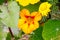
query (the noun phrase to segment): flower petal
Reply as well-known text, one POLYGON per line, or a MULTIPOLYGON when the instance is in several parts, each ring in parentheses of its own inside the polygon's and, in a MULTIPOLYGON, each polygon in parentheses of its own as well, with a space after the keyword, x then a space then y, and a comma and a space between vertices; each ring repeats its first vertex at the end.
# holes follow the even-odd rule
POLYGON ((48 12, 52 11, 49 9, 45 9, 47 10, 41 11, 39 12, 42 13, 42 16, 47 16, 48 14, 48 12))
POLYGON ((34 24, 33 26, 32 22, 28 28, 28 34, 32 32, 33 31, 35 30, 33 30, 34 26, 34 24))
POLYGON ((24 33, 27 34, 28 34, 28 23, 26 23, 22 25, 21 24, 22 28, 21 28, 24 33))
POLYGON ((24 19, 19 19, 18 22, 18 28, 21 29, 22 28, 21 25, 23 25, 25 21, 24 19))
POLYGON ((34 22, 34 26, 33 30, 37 30, 35 29, 39 28, 39 23, 38 22, 34 22))
POLYGON ((35 16, 34 21, 38 21, 42 19, 42 15, 38 12, 33 12, 32 11, 31 16, 35 16))
POLYGON ((24 9, 20 11, 20 17, 25 20, 26 20, 26 17, 24 16, 30 16, 30 12, 26 9, 24 9))
POLYGON ((19 2, 20 5, 25 6, 29 5, 29 1, 27 0, 17 0, 15 1, 19 2))
POLYGON ((52 6, 49 2, 47 5, 48 5, 48 9, 49 8, 52 6))
POLYGON ((41 0, 30 0, 30 3, 33 4, 34 4, 40 1, 41 0))
POLYGON ((48 12, 50 12, 50 8, 52 5, 51 4, 47 2, 42 2, 44 3, 40 4, 39 8, 39 12, 43 15, 41 16, 47 16, 48 12))
POLYGON ((38 28, 39 28, 39 23, 38 22, 34 22, 34 24, 31 23, 29 27, 28 28, 28 34, 32 32, 38 28))

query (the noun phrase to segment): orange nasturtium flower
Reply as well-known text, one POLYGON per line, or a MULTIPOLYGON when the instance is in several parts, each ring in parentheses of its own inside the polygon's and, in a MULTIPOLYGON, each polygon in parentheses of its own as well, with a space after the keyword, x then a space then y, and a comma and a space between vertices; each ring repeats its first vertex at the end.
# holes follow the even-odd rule
POLYGON ((41 0, 17 0, 15 1, 19 2, 20 5, 25 6, 29 5, 30 4, 34 4, 40 1, 41 0))
POLYGON ((52 11, 50 9, 52 5, 51 4, 47 2, 42 2, 44 3, 41 3, 39 7, 39 11, 42 15, 43 16, 47 16, 48 12, 52 11))
POLYGON ((21 17, 18 22, 18 28, 22 30, 25 34, 30 34, 30 33, 38 28, 39 28, 39 24, 38 21, 42 19, 42 15, 38 12, 32 12, 30 15, 30 12, 26 9, 24 9, 20 11, 20 17, 21 17))

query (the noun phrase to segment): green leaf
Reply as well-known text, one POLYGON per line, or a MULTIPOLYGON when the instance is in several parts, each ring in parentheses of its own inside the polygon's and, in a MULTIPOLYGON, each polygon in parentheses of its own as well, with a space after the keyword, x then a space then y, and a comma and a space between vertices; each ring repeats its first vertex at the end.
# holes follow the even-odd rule
POLYGON ((4 1, 5 0, 0 0, 0 6, 4 1))
POLYGON ((3 36, 2 31, 2 27, 0 25, 0 40, 2 40, 3 37, 2 34, 3 36))
POLYGON ((48 0, 41 0, 41 2, 46 2, 48 0))
POLYGON ((53 4, 56 3, 54 4, 58 3, 58 0, 46 0, 49 2, 53 4))
POLYGON ((11 40, 11 35, 12 34, 8 33, 6 39, 7 40, 11 40))
POLYGON ((15 36, 15 40, 19 40, 19 37, 15 36))
POLYGON ((43 27, 40 26, 37 30, 35 30, 33 35, 31 36, 30 40, 43 40, 42 35, 42 33, 43 27))
POLYGON ((57 5, 56 5, 58 2, 58 0, 46 0, 52 4, 51 12, 52 14, 57 13, 59 9, 57 5))
POLYGON ((59 38, 60 34, 60 20, 50 20, 46 22, 43 28, 43 33, 42 33, 44 40, 56 40, 54 39, 60 40, 60 39, 56 39, 59 38))
POLYGON ((2 19, 0 17, 0 40, 5 39, 7 34, 7 32, 6 32, 4 27, 5 27, 1 21, 2 19))
POLYGON ((10 1, 9 3, 8 1, 8 6, 3 5, 1 6, 0 7, 0 8, 2 12, 1 14, 0 12, 0 16, 2 19, 2 21, 6 26, 11 27, 16 27, 18 23, 19 15, 19 11, 20 9, 18 5, 15 1, 10 1))
POLYGON ((10 14, 9 13, 10 17, 10 25, 13 27, 17 26, 19 17, 19 11, 20 9, 18 5, 15 1, 10 2, 8 3, 8 7, 10 14))
POLYGON ((35 4, 34 5, 30 4, 29 5, 24 7, 20 5, 21 10, 26 8, 27 9, 31 12, 38 11, 40 3, 39 2, 35 4))

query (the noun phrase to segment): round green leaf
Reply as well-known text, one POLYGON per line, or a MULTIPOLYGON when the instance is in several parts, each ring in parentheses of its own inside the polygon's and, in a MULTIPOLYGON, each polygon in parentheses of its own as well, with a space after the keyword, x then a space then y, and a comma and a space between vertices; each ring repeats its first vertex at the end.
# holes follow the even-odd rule
POLYGON ((50 20, 46 22, 43 28, 43 32, 42 33, 44 40, 56 40, 54 39, 60 40, 60 39, 56 39, 60 36, 60 20, 50 20))

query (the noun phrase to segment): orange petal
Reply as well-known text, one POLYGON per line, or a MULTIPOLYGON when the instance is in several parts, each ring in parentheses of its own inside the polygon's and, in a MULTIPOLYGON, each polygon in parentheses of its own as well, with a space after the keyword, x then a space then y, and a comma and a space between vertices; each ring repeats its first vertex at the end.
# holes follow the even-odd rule
POLYGON ((20 17, 25 20, 26 20, 26 17, 24 16, 30 16, 30 12, 26 9, 24 9, 20 11, 20 17))
POLYGON ((33 12, 32 11, 31 16, 35 16, 34 21, 38 21, 42 19, 42 15, 38 12, 33 12))
POLYGON ((33 12, 32 11, 31 16, 36 16, 37 14, 37 12, 33 12))

